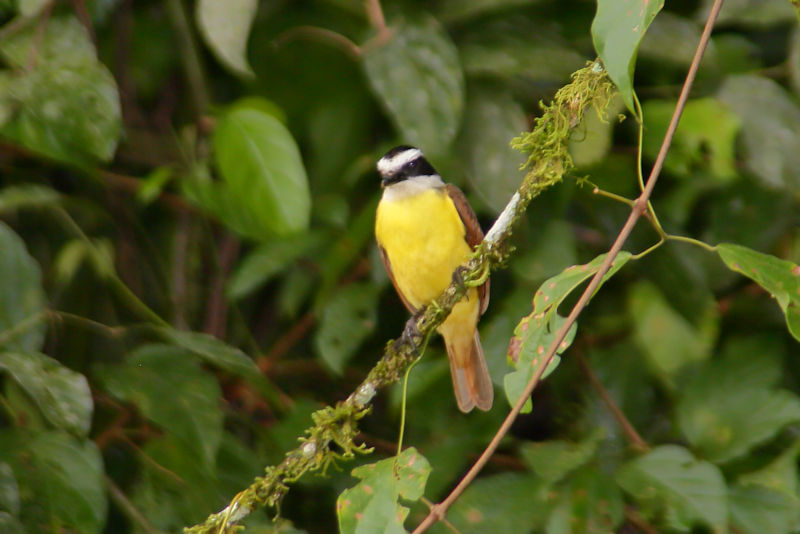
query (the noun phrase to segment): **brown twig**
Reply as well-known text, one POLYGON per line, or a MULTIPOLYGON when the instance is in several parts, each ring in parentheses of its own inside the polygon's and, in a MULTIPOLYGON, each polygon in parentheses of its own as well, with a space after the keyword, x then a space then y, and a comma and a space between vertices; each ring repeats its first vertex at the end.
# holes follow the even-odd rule
POLYGON ((87 7, 86 0, 71 0, 72 5, 78 19, 84 27, 92 42, 96 47, 97 43, 96 35, 92 23, 91 16, 87 7))
POLYGON ((289 351, 296 343, 302 339, 314 324, 316 320, 316 315, 312 312, 308 312, 301 317, 299 321, 292 326, 286 333, 275 342, 271 350, 263 357, 258 359, 257 364, 263 372, 267 372, 275 360, 281 357, 289 351))
POLYGON ((459 497, 486 464, 505 436, 540 380, 542 375, 572 326, 595 292, 639 219, 646 210, 649 199, 656 184, 695 78, 699 65, 709 41, 712 30, 724 0, 715 0, 708 17, 699 43, 685 80, 674 112, 642 194, 635 201, 630 214, 600 268, 584 291, 555 337, 542 361, 520 397, 481 456, 458 484, 444 500, 433 508, 431 512, 412 533, 417 534, 424 532, 445 514, 447 510, 459 497))
POLYGON ((379 33, 383 33, 387 31, 387 27, 381 5, 379 0, 365 0, 365 9, 371 25, 377 29, 379 33))
POLYGON ((606 406, 617 421, 626 437, 633 447, 639 452, 643 453, 648 451, 649 447, 607 391, 589 365, 589 363, 580 351, 576 351, 575 355, 581 368, 586 375, 606 406))
POLYGON ((239 254, 240 242, 230 232, 224 232, 218 255, 219 257, 215 275, 211 283, 206 312, 206 319, 203 331, 221 339, 225 337, 227 318, 227 304, 225 296, 225 283, 232 267, 239 254))

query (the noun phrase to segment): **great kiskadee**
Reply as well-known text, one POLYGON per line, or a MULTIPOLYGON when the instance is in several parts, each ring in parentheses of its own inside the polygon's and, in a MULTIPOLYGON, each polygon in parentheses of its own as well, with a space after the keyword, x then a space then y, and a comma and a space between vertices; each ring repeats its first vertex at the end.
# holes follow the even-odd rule
MULTIPOLYGON (((385 154, 378 162, 377 167, 382 179, 383 194, 377 208, 375 232, 383 264, 399 296, 407 308, 414 313, 435 299, 450 285, 454 272, 469 256, 474 248, 483 238, 483 233, 473 211, 461 190, 452 184, 445 184, 419 149, 408 146, 398 146, 385 154)), ((465 298, 455 305, 447 319, 437 328, 446 345, 456 400, 461 411, 468 412, 474 407, 489 411, 493 401, 493 389, 477 328, 478 317, 485 311, 489 300, 489 280, 481 286, 469 289, 465 298)))

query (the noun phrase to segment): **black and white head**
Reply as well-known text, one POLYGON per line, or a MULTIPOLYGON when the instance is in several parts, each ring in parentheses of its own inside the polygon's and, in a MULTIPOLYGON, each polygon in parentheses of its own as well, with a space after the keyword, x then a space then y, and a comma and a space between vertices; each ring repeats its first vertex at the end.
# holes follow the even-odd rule
POLYGON ((443 187, 444 183, 441 178, 419 149, 405 145, 401 145, 390 150, 377 162, 377 169, 381 176, 381 184, 385 189, 384 198, 389 194, 403 196, 434 187, 443 187))

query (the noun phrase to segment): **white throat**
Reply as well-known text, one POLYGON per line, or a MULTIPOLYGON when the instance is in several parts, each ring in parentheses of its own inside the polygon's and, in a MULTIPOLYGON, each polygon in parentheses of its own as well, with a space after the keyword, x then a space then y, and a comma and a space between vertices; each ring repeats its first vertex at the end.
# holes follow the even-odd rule
POLYGON ((436 175, 430 175, 416 176, 388 186, 384 189, 382 201, 391 201, 400 200, 432 189, 444 187, 444 182, 437 173, 436 175))

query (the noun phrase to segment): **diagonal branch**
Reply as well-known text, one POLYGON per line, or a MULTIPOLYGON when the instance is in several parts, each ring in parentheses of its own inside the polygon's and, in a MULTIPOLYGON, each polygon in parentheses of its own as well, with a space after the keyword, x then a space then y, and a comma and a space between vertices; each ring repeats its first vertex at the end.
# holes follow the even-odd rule
POLYGON ((709 41, 712 30, 724 0, 715 0, 708 17, 675 109, 658 154, 642 193, 633 204, 631 212, 600 268, 584 291, 555 337, 533 377, 494 437, 481 456, 444 501, 434 507, 431 512, 415 530, 414 534, 422 533, 445 514, 447 510, 477 475, 497 448, 540 380, 542 375, 575 321, 599 286, 635 225, 647 208, 648 202, 657 181, 694 81, 699 65, 709 41))
POLYGON ((306 430, 299 447, 287 453, 285 460, 276 466, 267 467, 265 475, 256 479, 248 488, 239 493, 225 509, 208 517, 203 523, 185 529, 186 533, 203 534, 233 532, 237 523, 258 507, 278 505, 289 489, 289 485, 309 471, 323 471, 337 460, 350 459, 356 454, 370 452, 365 446, 353 443, 359 432, 358 421, 370 412, 372 400, 378 390, 400 380, 409 365, 417 359, 424 342, 446 318, 452 308, 466 293, 467 287, 502 265, 510 254, 507 244, 514 224, 522 215, 532 199, 545 189, 559 182, 573 166, 566 149, 571 130, 579 124, 583 113, 591 108, 603 110, 613 96, 613 87, 601 65, 595 62, 575 73, 572 82, 557 92, 551 105, 545 107, 532 132, 537 141, 531 149, 537 152, 536 161, 523 183, 493 225, 471 259, 462 267, 460 280, 453 282, 438 299, 409 321, 402 336, 387 343, 382 357, 365 379, 347 399, 312 414, 314 426, 306 430))

